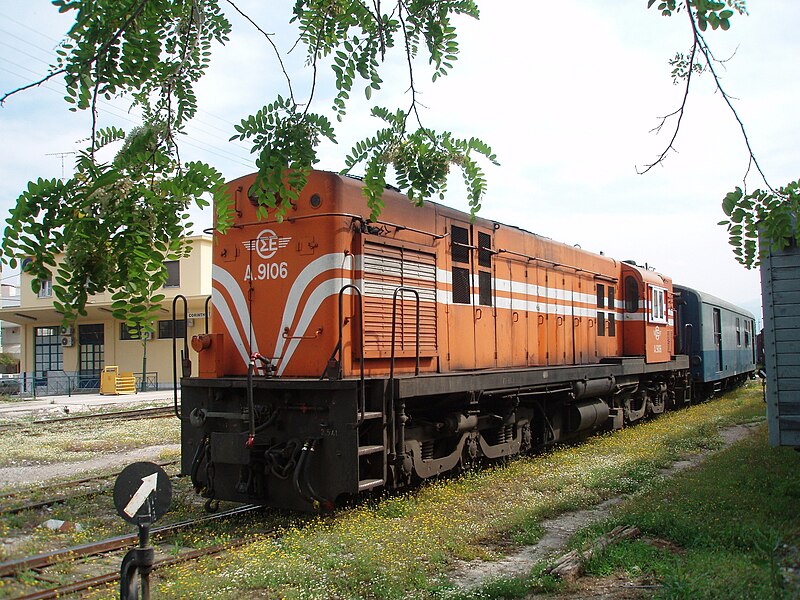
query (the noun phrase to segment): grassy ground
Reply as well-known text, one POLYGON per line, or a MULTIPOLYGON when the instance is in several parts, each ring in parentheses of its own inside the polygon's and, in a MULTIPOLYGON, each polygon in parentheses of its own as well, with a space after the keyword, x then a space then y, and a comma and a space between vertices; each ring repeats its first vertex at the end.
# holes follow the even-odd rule
POLYGON ((620 572, 637 577, 645 577, 662 586, 655 595, 665 598, 737 599, 742 598, 797 598, 800 594, 796 570, 800 565, 800 512, 800 455, 791 449, 768 448, 766 427, 761 427, 756 434, 704 462, 702 466, 679 475, 672 480, 651 487, 623 505, 609 522, 584 532, 583 537, 595 537, 618 524, 637 525, 645 535, 645 539, 622 543, 592 560, 588 565, 589 573, 600 576, 620 572))
MULTIPOLYGON (((766 536, 757 538, 762 546, 774 548, 777 538, 769 532, 776 531, 785 542, 795 543, 797 531, 793 523, 773 521, 775 514, 752 521, 742 506, 722 509, 717 498, 701 497, 695 502, 666 494, 670 487, 659 470, 676 460, 722 444, 717 429, 728 425, 762 419, 764 412, 760 386, 752 386, 721 399, 669 415, 637 427, 594 438, 580 446, 560 448, 549 453, 428 485, 414 492, 371 502, 323 518, 299 519, 283 530, 281 538, 256 537, 252 543, 223 557, 165 571, 158 577, 157 592, 160 598, 251 597, 278 598, 408 598, 521 597, 534 590, 553 590, 556 582, 540 573, 541 565, 525 580, 499 581, 467 595, 448 582, 447 575, 453 559, 496 558, 515 544, 535 542, 542 519, 623 494, 635 495, 628 513, 620 511, 615 522, 637 523, 652 519, 648 533, 668 538, 669 531, 657 529, 681 502, 688 502, 703 527, 703 552, 714 554, 715 544, 732 542, 734 549, 754 547, 747 539, 757 531, 766 536), (710 512, 720 517, 716 524, 707 517, 710 512)), ((757 462, 749 466, 719 468, 714 477, 739 473, 759 481, 725 480, 711 486, 721 490, 729 488, 733 497, 746 497, 742 490, 772 489, 782 497, 793 494, 797 483, 782 483, 787 472, 764 470, 763 460, 787 461, 796 457, 763 449, 763 434, 745 454, 757 462)), ((669 589, 692 598, 692 580, 684 576, 697 553, 682 571, 671 570, 669 589)), ((693 525, 685 524, 672 529, 686 533, 674 543, 688 545, 693 525)), ((752 568, 767 570, 767 587, 776 571, 766 558, 752 568)), ((720 563, 735 556, 727 546, 718 549, 720 563)), ((654 580, 665 582, 666 572, 653 569, 654 580)), ((618 568, 610 557, 607 566, 592 566, 600 571, 618 568)), ((110 591, 98 593, 98 597, 114 597, 110 591)), ((732 578, 740 577, 740 571, 730 569, 732 578)), ((681 493, 693 494, 691 483, 681 493)), ((798 471, 797 460, 788 469, 798 471)), ((779 558, 779 549, 769 555, 779 558)), ((743 571, 740 578, 751 580, 743 571)))
POLYGON ((134 421, 98 421, 60 422, 28 428, 23 426, 5 431, 0 436, 0 467, 11 466, 36 465, 87 460, 99 453, 108 453, 161 444, 178 443, 180 439, 180 426, 176 418, 159 418, 134 421))

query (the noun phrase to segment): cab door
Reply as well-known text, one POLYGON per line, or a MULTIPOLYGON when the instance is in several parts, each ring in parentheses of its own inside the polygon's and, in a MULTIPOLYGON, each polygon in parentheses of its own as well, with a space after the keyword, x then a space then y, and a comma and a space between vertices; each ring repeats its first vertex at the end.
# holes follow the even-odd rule
POLYGON ((470 241, 471 223, 447 220, 447 225, 450 236, 450 246, 448 254, 447 266, 449 270, 450 288, 447 307, 448 351, 447 359, 450 370, 471 369, 476 367, 474 314, 472 284, 472 254, 470 241))
POLYGON ((495 254, 493 248, 493 230, 473 225, 472 230, 473 249, 472 247, 473 289, 478 292, 473 297, 474 309, 475 347, 476 364, 477 368, 489 368, 497 366, 496 312, 494 286, 494 274, 493 270, 495 254))
POLYGON ((530 352, 528 365, 549 365, 548 342, 548 303, 546 292, 546 270, 538 264, 526 266, 526 277, 528 284, 529 303, 531 313, 528 321, 529 331, 528 335, 530 352))

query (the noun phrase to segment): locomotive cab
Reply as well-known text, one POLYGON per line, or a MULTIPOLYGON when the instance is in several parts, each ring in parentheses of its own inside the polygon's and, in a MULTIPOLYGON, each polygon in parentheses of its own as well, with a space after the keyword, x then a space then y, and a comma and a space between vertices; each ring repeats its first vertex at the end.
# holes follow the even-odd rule
POLYGON ((646 363, 658 363, 670 361, 673 354, 673 334, 674 324, 672 283, 670 279, 655 272, 625 261, 622 265, 622 284, 624 292, 623 331, 623 351, 626 356, 643 356, 646 363))

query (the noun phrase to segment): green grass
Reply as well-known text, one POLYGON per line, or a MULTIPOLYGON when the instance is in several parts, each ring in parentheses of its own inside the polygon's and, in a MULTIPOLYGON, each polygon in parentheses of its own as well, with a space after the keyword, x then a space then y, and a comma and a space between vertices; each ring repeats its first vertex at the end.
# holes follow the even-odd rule
POLYGON ((781 573, 782 564, 797 564, 800 559, 796 547, 800 542, 800 454, 788 448, 768 448, 766 428, 761 426, 756 434, 705 461, 702 466, 680 474, 670 480, 656 485, 625 503, 608 522, 583 532, 578 540, 595 537, 619 524, 639 526, 643 533, 644 539, 620 544, 590 561, 587 567, 590 574, 601 576, 620 571, 631 574, 631 566, 664 585, 657 597, 672 598, 796 598, 800 592, 795 582, 785 581, 781 573), (670 541, 667 549, 654 547, 651 538, 670 541))
POLYGON ((180 439, 180 423, 174 417, 136 420, 91 421, 61 422, 37 425, 34 430, 22 426, 2 432, 0 436, 0 467, 35 465, 80 461, 94 458, 98 453, 117 452, 159 444, 179 443, 180 439))

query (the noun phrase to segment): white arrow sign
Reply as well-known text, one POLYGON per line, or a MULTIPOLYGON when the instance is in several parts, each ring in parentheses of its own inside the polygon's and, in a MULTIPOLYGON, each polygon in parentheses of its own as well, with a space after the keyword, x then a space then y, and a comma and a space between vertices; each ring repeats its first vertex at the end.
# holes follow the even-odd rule
POLYGON ((125 514, 132 518, 137 514, 139 510, 150 495, 152 493, 157 489, 157 483, 158 473, 153 473, 153 474, 143 477, 141 485, 131 498, 124 510, 125 514))

